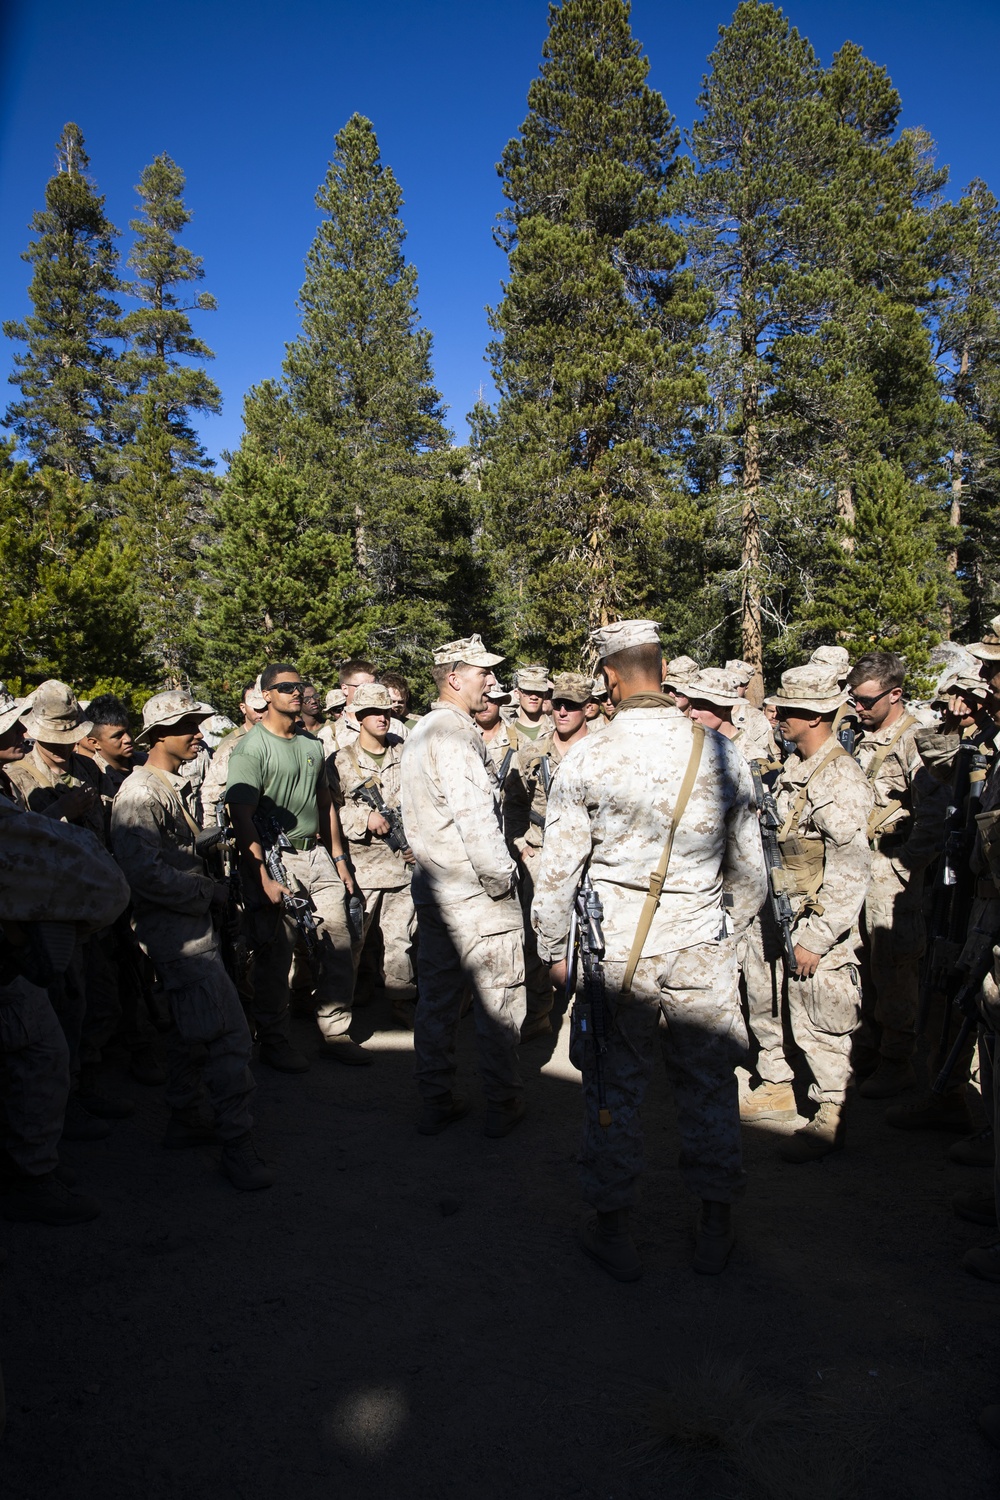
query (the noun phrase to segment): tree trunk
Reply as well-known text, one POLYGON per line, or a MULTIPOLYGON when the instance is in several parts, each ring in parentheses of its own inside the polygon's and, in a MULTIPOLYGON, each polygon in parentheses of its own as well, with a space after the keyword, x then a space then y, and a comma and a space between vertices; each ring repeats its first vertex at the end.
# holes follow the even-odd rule
POLYGON ((743 413, 743 469, 741 535, 741 569, 743 576, 741 607, 742 654, 757 670, 747 689, 747 699, 758 706, 763 700, 763 648, 760 591, 760 568, 762 552, 760 517, 761 466, 759 420, 759 381, 756 369, 756 343, 753 330, 745 318, 741 342, 744 366, 742 401, 743 413))

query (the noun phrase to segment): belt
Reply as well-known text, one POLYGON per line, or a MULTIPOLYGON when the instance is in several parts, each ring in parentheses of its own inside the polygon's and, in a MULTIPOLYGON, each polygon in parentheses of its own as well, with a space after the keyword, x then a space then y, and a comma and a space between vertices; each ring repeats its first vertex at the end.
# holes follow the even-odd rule
POLYGON ((288 835, 288 840, 296 851, 301 852, 307 852, 316 847, 319 841, 316 836, 300 836, 288 835))

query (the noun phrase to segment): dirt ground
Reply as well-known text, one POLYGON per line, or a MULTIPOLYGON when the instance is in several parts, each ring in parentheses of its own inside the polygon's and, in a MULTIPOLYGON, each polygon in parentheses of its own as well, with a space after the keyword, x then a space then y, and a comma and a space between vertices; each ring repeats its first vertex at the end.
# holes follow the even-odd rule
MULTIPOLYGON (((749 1189, 730 1266, 721 1278, 691 1272, 693 1206, 678 1181, 672 1105, 664 1073, 657 1071, 645 1115, 649 1167, 635 1229, 647 1270, 639 1284, 617 1285, 576 1250, 579 1089, 549 1040, 522 1049, 530 1117, 503 1142, 483 1138, 471 1016, 461 1026, 461 1065, 476 1105, 472 1115, 437 1138, 418 1137, 409 1035, 389 1028, 385 999, 359 1014, 378 1061, 360 1071, 318 1061, 307 1075, 288 1078, 256 1065, 259 1145, 281 1175, 272 1191, 240 1195, 222 1177, 211 1152, 166 1152, 158 1145, 166 1114, 159 1092, 116 1078, 138 1108, 104 1143, 66 1147, 65 1156, 105 1208, 94 1224, 68 1229, 4 1224, 0 1348, 7 1384, 8 1430, 0 1451, 3 1500, 328 1500, 469 1500, 497 1496, 615 1500, 767 1498, 938 1500, 944 1494, 997 1494, 1000 1457, 977 1432, 974 1412, 1000 1397, 996 1331, 1000 1289, 971 1278, 957 1264, 964 1249, 991 1236, 951 1215, 949 1195, 990 1178, 946 1161, 947 1135, 908 1136, 882 1124, 883 1105, 856 1101, 848 1151, 821 1164, 793 1168, 776 1159, 777 1130, 746 1131, 749 1189)), ((309 1045, 311 1025, 296 1021, 296 1041, 309 1045)))

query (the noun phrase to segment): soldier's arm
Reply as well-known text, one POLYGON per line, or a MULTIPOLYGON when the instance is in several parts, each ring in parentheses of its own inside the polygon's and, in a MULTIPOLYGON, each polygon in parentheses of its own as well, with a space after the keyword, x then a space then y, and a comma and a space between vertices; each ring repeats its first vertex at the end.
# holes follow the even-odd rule
POLYGON ((215 889, 215 881, 195 869, 178 869, 165 858, 165 836, 152 798, 139 799, 134 794, 125 799, 120 793, 112 806, 111 837, 114 856, 125 875, 133 894, 149 902, 186 915, 202 915, 209 909, 215 889))
POLYGON ((550 965, 564 960, 576 894, 592 851, 591 825, 581 776, 567 758, 554 782, 548 804, 546 838, 534 872, 535 887, 531 918, 541 959, 550 965))
POLYGON ((356 887, 350 865, 338 807, 333 797, 327 777, 324 773, 318 780, 318 801, 320 837, 334 861, 338 873, 348 892, 354 895, 356 887))
POLYGON ((913 762, 911 766, 910 783, 912 810, 906 841, 891 856, 913 874, 920 874, 941 853, 945 842, 947 813, 952 791, 950 783, 942 784, 923 763, 916 745, 911 737, 909 743, 913 762))
POLYGON ((528 766, 528 757, 518 750, 506 779, 504 789, 503 814, 505 834, 519 851, 523 851, 530 825, 531 793, 531 778, 528 766))
POLYGON ((867 821, 873 802, 871 790, 861 778, 824 778, 821 788, 814 782, 811 791, 815 797, 811 815, 812 826, 823 836, 825 859, 823 882, 816 896, 817 910, 807 915, 795 925, 793 937, 795 944, 822 957, 850 932, 857 920, 866 897, 871 876, 871 854, 867 834, 867 821))
POLYGON ((727 838, 722 870, 724 891, 732 897, 730 912, 736 935, 740 937, 760 910, 767 895, 767 875, 760 832, 760 827, 749 769, 741 758, 739 766, 738 792, 727 818, 727 838))
POLYGON ((515 866, 493 812, 494 787, 485 766, 474 749, 458 736, 450 735, 436 746, 436 755, 439 780, 452 817, 468 858, 483 888, 491 898, 498 899, 508 894, 513 886, 515 866))
POLYGON ((352 759, 346 751, 338 751, 333 760, 339 787, 341 791, 340 820, 343 832, 349 840, 360 842, 365 840, 371 826, 372 809, 365 802, 353 797, 352 793, 361 780, 352 759))

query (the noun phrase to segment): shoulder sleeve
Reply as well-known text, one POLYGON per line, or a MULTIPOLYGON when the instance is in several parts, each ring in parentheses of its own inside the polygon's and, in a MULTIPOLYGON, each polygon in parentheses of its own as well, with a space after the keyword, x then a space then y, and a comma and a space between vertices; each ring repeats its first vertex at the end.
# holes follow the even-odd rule
POLYGON ((256 807, 263 791, 263 755, 259 740, 251 734, 246 736, 234 749, 229 759, 226 786, 226 801, 256 807))

